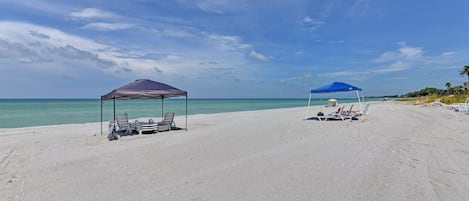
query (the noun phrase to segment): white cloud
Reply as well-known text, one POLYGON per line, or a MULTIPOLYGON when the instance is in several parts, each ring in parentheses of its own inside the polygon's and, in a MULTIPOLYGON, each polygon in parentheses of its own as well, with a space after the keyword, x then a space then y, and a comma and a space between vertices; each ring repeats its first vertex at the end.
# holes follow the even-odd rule
POLYGON ((131 24, 121 23, 111 23, 98 22, 94 23, 91 23, 87 24, 82 27, 83 29, 87 29, 101 31, 113 31, 127 29, 134 27, 136 25, 131 24))
POLYGON ((379 63, 390 62, 398 60, 412 60, 416 59, 421 58, 424 54, 423 48, 419 47, 412 47, 407 45, 406 42, 400 42, 397 44, 401 47, 400 48, 396 50, 390 51, 384 53, 379 57, 373 60, 373 62, 379 63))
POLYGON ((0 39, 4 39, 13 43, 23 44, 26 47, 34 46, 39 48, 43 48, 45 46, 54 46, 54 47, 70 45, 73 46, 80 46, 90 50, 96 50, 105 49, 109 48, 109 46, 97 43, 91 40, 71 35, 68 34, 56 29, 40 26, 27 23, 6 21, 0 21, 0 39))
POLYGON ((286 83, 290 81, 301 80, 306 81, 310 81, 313 76, 313 74, 306 72, 304 73, 300 76, 294 77, 289 78, 280 80, 281 83, 286 83))
POLYGON ((348 15, 354 16, 355 15, 359 15, 365 13, 369 6, 369 0, 356 0, 350 8, 348 12, 348 15))
MULTIPOLYGON (((164 75, 164 79, 180 79, 181 75, 195 78, 207 75, 207 69, 211 69, 210 73, 223 69, 227 69, 232 73, 232 77, 244 80, 252 74, 247 72, 256 68, 245 68, 246 64, 253 62, 245 57, 253 51, 252 46, 243 42, 242 38, 237 36, 226 36, 201 32, 193 34, 193 42, 198 44, 195 46, 187 45, 187 43, 176 38, 172 39, 154 37, 155 43, 172 45, 164 45, 149 49, 140 47, 136 49, 127 47, 120 48, 118 44, 112 45, 105 44, 78 36, 66 33, 56 29, 20 22, 0 21, 0 61, 14 65, 25 64, 24 69, 39 69, 43 72, 66 72, 71 73, 82 68, 93 69, 114 76, 130 75, 147 77, 153 75, 164 75), (209 63, 213 65, 203 65, 209 63)), ((268 58, 256 52, 257 59, 266 61, 268 58)), ((175 31, 167 35, 174 35, 175 31)))
POLYGON ((197 37, 197 35, 185 30, 171 29, 163 29, 161 30, 152 30, 152 32, 158 36, 162 36, 178 38, 182 38, 197 37))
POLYGON ((386 67, 379 69, 371 70, 372 73, 384 73, 395 72, 402 71, 408 69, 408 65, 402 62, 398 61, 398 62, 392 64, 386 67))
POLYGON ((26 23, 10 22, 0 22, 0 59, 5 59, 11 62, 15 61, 21 63, 30 63, 29 68, 38 69, 42 69, 48 71, 53 71, 58 69, 50 67, 53 66, 60 68, 68 68, 69 62, 73 60, 74 63, 80 63, 87 62, 102 70, 119 67, 118 63, 112 60, 112 53, 114 48, 106 45, 97 43, 91 40, 67 34, 58 30, 26 23), (63 67, 60 67, 54 64, 61 63, 63 67), (47 63, 47 65, 42 64, 47 63))
POLYGON ((309 31, 313 31, 315 30, 325 23, 326 22, 307 16, 303 17, 301 20, 302 27, 303 26, 309 31))
POLYGON ((411 59, 420 57, 423 55, 423 51, 421 47, 411 47, 407 46, 405 42, 400 42, 401 47, 399 50, 400 56, 405 57, 403 58, 411 59))
POLYGON ((329 77, 336 77, 343 76, 347 77, 348 76, 357 76, 373 74, 381 74, 395 72, 403 71, 407 69, 408 69, 408 65, 402 62, 398 62, 391 64, 391 65, 376 69, 372 69, 365 71, 341 71, 335 72, 323 73, 319 74, 320 76, 329 77))
POLYGON ((397 52, 395 51, 388 51, 390 52, 386 52, 382 54, 381 55, 381 56, 373 60, 373 62, 380 63, 386 62, 399 59, 399 56, 397 52))
POLYGON ((454 65, 449 65, 447 66, 435 66, 431 68, 434 70, 451 70, 449 69, 454 70, 460 70, 461 68, 460 66, 454 65))
POLYGON ((270 61, 270 59, 262 54, 259 53, 253 50, 252 50, 249 55, 254 58, 261 61, 268 62, 270 61))
POLYGON ((17 0, 13 1, 6 1, 9 5, 15 4, 25 8, 36 10, 34 12, 46 13, 50 14, 61 15, 66 15, 70 7, 66 5, 46 0, 17 0))
POLYGON ((229 36, 213 34, 209 34, 211 35, 207 35, 207 38, 217 43, 219 48, 223 50, 235 51, 235 50, 251 48, 251 45, 243 43, 241 37, 235 36, 229 36))
POLYGON ((178 2, 182 5, 195 7, 195 8, 199 9, 204 12, 216 14, 226 14, 242 12, 244 10, 249 6, 251 2, 250 1, 242 0, 235 1, 227 0, 178 0, 178 2))
POLYGON ((119 17, 118 15, 112 12, 106 11, 100 9, 94 8, 86 8, 80 11, 76 11, 69 14, 72 19, 79 20, 93 19, 100 18, 115 18, 119 17))
POLYGON ((446 52, 444 52, 443 51, 442 56, 449 57, 447 56, 452 56, 456 55, 456 52, 450 51, 446 52))
POLYGON ((14 22, 0 22, 0 53, 0 59, 6 59, 10 62, 15 61, 21 63, 31 63, 27 68, 36 69, 41 69, 45 71, 52 71, 69 69, 86 67, 113 74, 125 71, 132 71, 145 73, 152 72, 155 64, 152 60, 120 57, 125 53, 119 52, 119 48, 103 44, 84 38, 68 34, 58 30, 26 23, 14 22), (8 49, 14 53, 5 54, 4 49, 8 49))
POLYGON ((204 0, 202 1, 198 1, 197 4, 200 9, 204 11, 209 12, 220 14, 224 13, 228 9, 232 6, 228 0, 220 0, 216 1, 204 0))

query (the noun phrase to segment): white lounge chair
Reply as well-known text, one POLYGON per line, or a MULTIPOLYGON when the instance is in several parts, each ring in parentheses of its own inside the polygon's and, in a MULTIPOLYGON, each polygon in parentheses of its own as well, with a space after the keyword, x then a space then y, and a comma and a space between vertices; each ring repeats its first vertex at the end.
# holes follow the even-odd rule
POLYGON ((115 124, 114 120, 113 120, 109 122, 108 129, 108 135, 107 137, 110 141, 119 139, 119 135, 117 133, 115 128, 115 124))
POLYGON ((370 104, 371 103, 366 104, 365 109, 362 111, 360 111, 361 115, 366 116, 367 114, 368 116, 370 112, 369 108, 370 104))
POLYGON ((469 111, 469 98, 467 98, 464 103, 459 104, 459 106, 455 108, 456 113, 457 112, 461 112, 468 113, 469 111))
POLYGON ((130 122, 129 124, 127 113, 123 113, 125 114, 117 115, 116 114, 116 118, 118 129, 117 127, 116 132, 121 133, 125 133, 123 134, 128 135, 132 133, 132 126, 130 122))
POLYGON ((354 114, 352 113, 352 109, 354 105, 352 104, 349 109, 350 110, 344 111, 342 111, 341 114, 342 115, 344 119, 351 119, 354 114))
POLYGON ((157 123, 158 127, 158 131, 170 131, 174 126, 175 128, 174 115, 175 113, 173 112, 166 112, 162 121, 157 123))
POLYGON ((326 120, 340 120, 344 121, 345 119, 343 115, 342 116, 343 112, 345 105, 344 105, 335 112, 331 113, 327 115, 326 120))
POLYGON ((370 113, 369 109, 370 103, 367 103, 364 109, 364 110, 352 111, 350 112, 354 115, 352 116, 365 116, 369 114, 370 113))

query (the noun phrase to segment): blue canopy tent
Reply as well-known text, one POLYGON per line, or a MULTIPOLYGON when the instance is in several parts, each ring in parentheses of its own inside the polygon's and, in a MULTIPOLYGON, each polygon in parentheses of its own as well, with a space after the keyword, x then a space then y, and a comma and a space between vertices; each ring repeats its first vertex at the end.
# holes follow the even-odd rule
POLYGON ((360 98, 359 91, 362 91, 362 89, 358 87, 346 83, 340 82, 333 82, 333 83, 311 90, 310 93, 308 104, 308 109, 309 107, 311 102, 311 98, 313 93, 322 93, 341 92, 356 91, 357 96, 360 107, 361 109, 361 102, 360 98))

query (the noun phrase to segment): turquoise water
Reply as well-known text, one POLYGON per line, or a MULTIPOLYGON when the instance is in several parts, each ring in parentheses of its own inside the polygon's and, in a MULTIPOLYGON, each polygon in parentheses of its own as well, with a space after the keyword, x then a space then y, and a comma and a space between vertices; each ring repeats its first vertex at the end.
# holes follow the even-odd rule
MULTIPOLYGON (((0 128, 13 128, 33 126, 78 123, 95 122, 100 122, 100 107, 101 101, 97 99, 0 99, 0 128)), ((205 114, 225 112, 257 110, 279 108, 302 107, 307 106, 308 99, 188 99, 188 114, 205 114)), ((186 99, 173 98, 163 100, 164 111, 162 111, 162 103, 161 99, 130 100, 116 100, 116 113, 128 113, 129 119, 144 117, 153 117, 157 119, 162 116, 162 112, 169 111, 174 111, 177 115, 185 115, 186 111, 185 105, 186 99)), ((103 121, 110 121, 113 117, 113 101, 103 101, 103 121)), ((326 100, 313 99, 311 105, 325 104, 326 100)), ((338 99, 339 103, 352 102, 358 101, 355 99, 338 99)))

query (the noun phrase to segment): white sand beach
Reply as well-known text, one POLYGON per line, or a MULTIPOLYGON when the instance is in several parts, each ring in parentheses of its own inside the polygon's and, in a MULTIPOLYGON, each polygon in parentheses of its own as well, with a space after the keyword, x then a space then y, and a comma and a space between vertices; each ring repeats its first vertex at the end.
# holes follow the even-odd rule
MULTIPOLYGON (((257 201, 330 200, 338 201, 351 200, 419 200, 426 201, 439 200, 458 201, 469 200, 469 115, 453 112, 440 107, 429 107, 390 102, 375 102, 370 105, 371 114, 357 121, 321 121, 303 120, 308 116, 305 108, 295 108, 199 115, 188 116, 188 131, 180 130, 154 134, 125 136, 116 141, 107 141, 106 134, 100 135, 100 123, 77 124, 7 129, 0 129, 0 200, 10 201, 23 200, 43 200, 52 201, 75 200, 86 201, 109 200, 119 201, 158 200, 253 200, 257 201)), ((184 116, 178 116, 174 119, 179 126, 184 126, 184 116)), ((314 107, 310 113, 318 112, 318 107, 314 107)))

